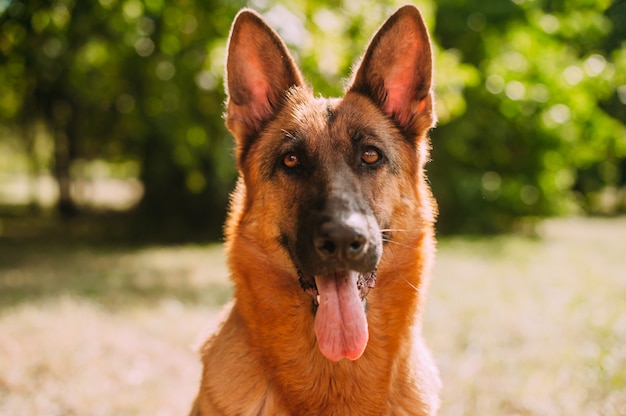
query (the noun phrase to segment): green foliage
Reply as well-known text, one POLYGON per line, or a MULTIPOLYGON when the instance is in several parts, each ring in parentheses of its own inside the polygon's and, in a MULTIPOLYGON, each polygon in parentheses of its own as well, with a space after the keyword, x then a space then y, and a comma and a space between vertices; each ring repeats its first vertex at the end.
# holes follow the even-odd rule
POLYGON ((619 181, 618 164, 625 160, 626 131, 623 109, 626 100, 610 109, 607 104, 616 97, 619 86, 624 84, 623 72, 624 60, 617 55, 623 55, 626 45, 614 43, 609 2, 587 2, 575 0, 545 3, 521 0, 509 3, 462 2, 450 0, 438 3, 436 32, 444 48, 452 48, 479 72, 480 82, 466 87, 464 94, 467 104, 466 111, 455 119, 438 127, 433 133, 434 153, 430 179, 441 206, 440 228, 445 231, 461 231, 480 232, 509 230, 519 218, 550 216, 570 211, 579 203, 588 208, 593 208, 586 199, 591 191, 598 191, 619 181), (614 175, 591 186, 583 184, 581 171, 606 162, 614 167, 614 175), (607 50, 604 45, 612 43, 617 50, 607 50), (573 190, 581 190, 577 201, 573 190))
MULTIPOLYGON (((96 159, 137 165, 145 191, 137 212, 144 231, 194 230, 218 235, 235 174, 231 154, 232 142, 223 125, 223 71, 226 39, 233 16, 246 2, 175 0, 53 0, 0 0, 0 123, 15 130, 32 161, 30 170, 35 174, 42 169, 34 126, 44 126, 54 145, 52 170, 59 184, 62 212, 72 213, 69 184, 75 164, 96 159)), ((510 229, 519 218, 555 215, 579 206, 589 210, 606 209, 596 203, 603 189, 619 189, 626 181, 626 47, 624 43, 626 7, 624 2, 568 0, 558 2, 527 0, 490 2, 448 0, 419 2, 433 33, 437 66, 436 85, 439 126, 433 132, 433 160, 429 172, 441 209, 440 228, 445 231, 496 231, 510 229)), ((317 94, 340 96, 355 61, 382 20, 403 2, 399 1, 278 2, 254 0, 247 4, 260 11, 284 38, 317 94)))
POLYGON ((222 53, 232 16, 241 5, 234 2, 220 6, 216 13, 213 3, 201 2, 140 0, 76 2, 70 0, 22 2, 15 0, 6 5, 0 20, 0 79, 6 92, 0 101, 1 119, 10 124, 27 125, 43 120, 55 140, 55 172, 60 182, 78 159, 137 160, 140 164, 145 193, 138 213, 147 230, 219 228, 234 172, 230 159, 230 140, 221 121, 223 94, 221 78, 222 65, 214 62, 215 56, 222 53))

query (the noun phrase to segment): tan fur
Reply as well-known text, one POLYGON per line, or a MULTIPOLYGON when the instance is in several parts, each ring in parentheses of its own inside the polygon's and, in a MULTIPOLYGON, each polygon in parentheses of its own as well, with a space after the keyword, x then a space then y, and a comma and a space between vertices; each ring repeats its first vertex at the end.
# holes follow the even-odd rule
POLYGON ((226 233, 228 261, 235 287, 235 299, 219 329, 202 347, 203 375, 192 415, 434 415, 438 409, 440 384, 437 370, 421 336, 421 322, 430 268, 433 260, 435 205, 423 174, 429 147, 427 132, 434 123, 429 39, 418 11, 412 6, 404 6, 387 22, 371 43, 344 99, 313 98, 279 38, 252 11, 242 11, 233 27, 229 46, 228 83, 229 95, 227 123, 236 140, 240 178, 232 198, 226 233), (322 178, 349 174, 341 154, 352 146, 349 130, 366 126, 376 140, 382 140, 391 163, 357 184, 381 228, 387 226, 393 241, 386 243, 377 269, 378 283, 368 296, 369 341, 361 358, 331 362, 319 352, 313 326, 311 301, 301 289, 292 257, 281 242, 281 234, 291 239, 295 232, 298 202, 307 198, 306 190, 284 175, 268 173, 270 157, 284 140, 285 132, 305 130, 309 151, 319 156, 320 165, 314 173, 322 178), (330 125, 327 113, 336 115, 330 125))

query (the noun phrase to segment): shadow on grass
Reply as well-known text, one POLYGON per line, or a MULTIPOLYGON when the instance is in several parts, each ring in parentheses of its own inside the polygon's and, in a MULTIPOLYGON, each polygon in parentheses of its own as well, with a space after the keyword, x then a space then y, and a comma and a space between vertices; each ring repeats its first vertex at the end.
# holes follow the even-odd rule
POLYGON ((224 262, 221 246, 211 245, 126 247, 103 244, 89 244, 22 241, 0 241, 0 309, 26 302, 69 295, 86 298, 110 307, 123 307, 173 298, 185 303, 200 304, 210 307, 218 307, 226 302, 233 294, 224 262))

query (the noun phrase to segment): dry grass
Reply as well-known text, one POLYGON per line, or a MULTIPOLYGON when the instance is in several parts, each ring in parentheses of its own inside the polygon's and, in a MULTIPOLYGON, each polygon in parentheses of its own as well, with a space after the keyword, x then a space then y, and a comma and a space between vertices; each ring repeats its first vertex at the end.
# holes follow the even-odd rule
POLYGON ((0 415, 179 415, 188 411, 197 387, 200 373, 199 361, 192 347, 203 329, 231 294, 221 249, 217 247, 94 248, 39 246, 0 246, 0 382, 0 415))
MULTIPOLYGON (((91 246, 11 245, 0 242, 0 415, 184 415, 194 395, 201 368, 190 345, 231 294, 220 246, 196 246, 136 248, 91 246)), ((455 239, 442 241, 431 289, 425 325, 426 336, 439 362, 445 387, 441 415, 626 415, 626 267, 624 243, 626 219, 611 220, 564 220, 545 223, 539 240, 511 237, 475 240, 455 239)))
POLYGON ((445 385, 443 415, 626 415, 626 264, 625 255, 626 219, 614 220, 575 220, 547 222, 542 229, 542 239, 537 241, 507 237, 484 241, 455 240, 442 242, 432 286, 425 333, 439 361, 445 385))

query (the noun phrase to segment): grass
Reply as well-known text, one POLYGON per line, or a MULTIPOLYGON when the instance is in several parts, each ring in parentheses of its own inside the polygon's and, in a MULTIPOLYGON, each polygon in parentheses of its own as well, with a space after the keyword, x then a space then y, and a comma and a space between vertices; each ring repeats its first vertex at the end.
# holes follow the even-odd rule
MULTIPOLYGON (((220 246, 118 247, 95 245, 88 246, 0 241, 0 415, 185 415, 196 392, 201 366, 192 346, 232 293, 220 246)), ((538 239, 509 236, 481 239, 458 238, 441 240, 426 314, 425 335, 438 361, 444 383, 442 415, 626 415, 626 264, 624 246, 626 219, 577 219, 544 222, 538 239)))
POLYGON ((445 385, 443 415, 626 415, 626 267, 624 245, 626 219, 614 220, 570 220, 545 223, 541 231, 542 239, 537 241, 508 237, 495 238, 489 241, 450 240, 442 242, 431 290, 425 333, 439 361, 445 385))

